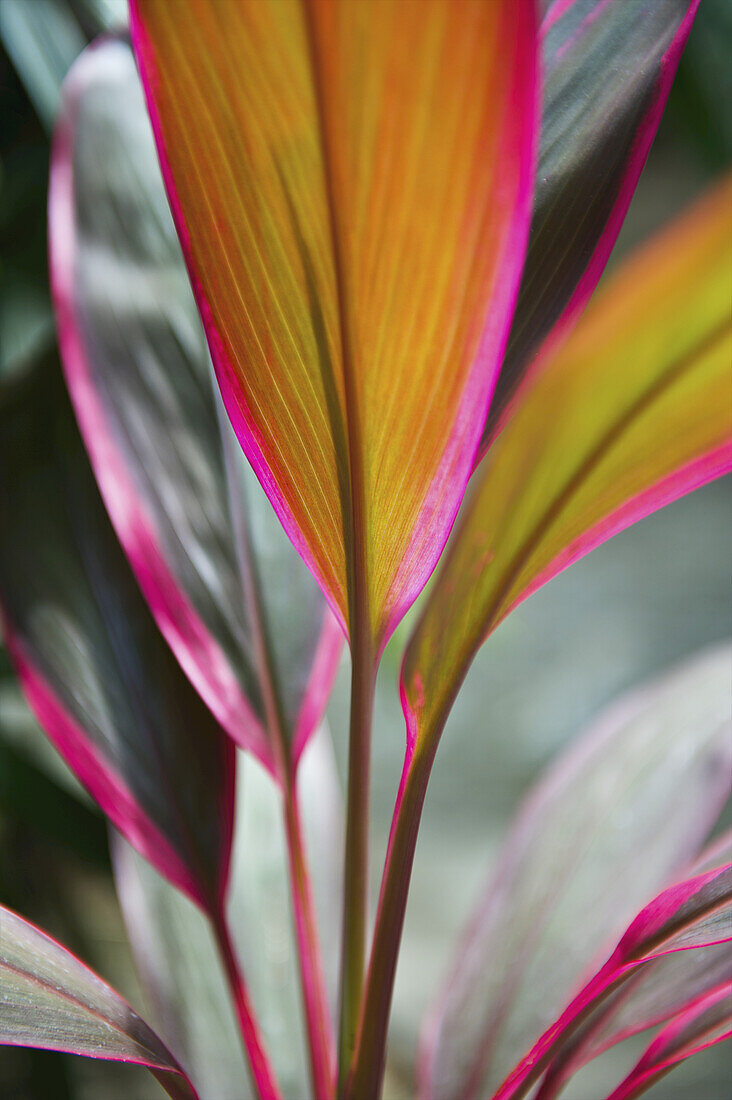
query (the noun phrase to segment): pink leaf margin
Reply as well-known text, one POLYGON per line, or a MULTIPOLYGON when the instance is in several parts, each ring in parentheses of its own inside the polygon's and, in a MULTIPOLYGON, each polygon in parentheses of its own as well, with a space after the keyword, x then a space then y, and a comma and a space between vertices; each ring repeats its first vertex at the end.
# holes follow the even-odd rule
POLYGON ((511 187, 510 174, 502 165, 518 165, 518 180, 512 217, 503 234, 495 293, 487 306, 477 351, 439 466, 426 497, 408 550, 392 587, 399 594, 388 611, 380 653, 397 626, 424 587, 439 560, 450 535, 475 465, 482 433, 499 376, 520 287, 529 236, 537 164, 540 128, 541 90, 536 13, 533 0, 517 0, 509 13, 517 42, 512 84, 498 129, 502 136, 496 154, 497 192, 502 195, 511 187))
POLYGON ((728 935, 704 936, 692 943, 679 945, 665 944, 663 940, 663 930, 686 903, 705 887, 719 878, 732 874, 732 863, 673 885, 659 895, 638 914, 605 964, 577 995, 566 1009, 536 1042, 495 1093, 493 1100, 509 1100, 522 1095, 529 1080, 546 1065, 554 1045, 566 1032, 570 1033, 583 1016, 615 985, 643 963, 680 950, 692 950, 732 941, 732 928, 728 935), (654 944, 654 937, 659 937, 659 942, 654 944))
POLYGON ((630 499, 578 536, 549 563, 519 595, 503 613, 500 620, 491 626, 491 631, 520 604, 550 580, 609 539, 654 512, 713 480, 723 476, 732 470, 732 437, 709 452, 697 457, 630 499))
MULTIPOLYGON (((392 598, 380 643, 380 653, 402 617, 427 582, 447 542, 474 465, 482 431, 499 372, 517 298, 529 235, 540 126, 540 94, 536 18, 533 0, 522 0, 516 5, 520 42, 508 112, 531 123, 520 127, 506 126, 497 165, 511 162, 519 150, 520 177, 512 222, 504 239, 502 272, 497 297, 490 305, 478 353, 436 475, 425 500, 409 547, 392 588, 400 593, 392 598), (447 504, 444 499, 449 467, 455 462, 458 470, 448 475, 452 485, 447 504)), ((157 74, 152 47, 145 30, 138 0, 129 0, 131 39, 140 72, 166 190, 207 339, 225 407, 240 444, 291 542, 315 577, 346 637, 348 630, 335 593, 330 590, 290 508, 273 477, 267 459, 267 446, 240 394, 235 373, 216 327, 209 301, 194 266, 190 232, 175 185, 156 105, 157 74)))
POLYGON ((225 769, 226 785, 219 807, 222 843, 222 858, 219 870, 218 893, 211 898, 182 858, 151 819, 144 812, 124 779, 110 766, 46 681, 34 662, 21 638, 13 627, 7 614, 2 612, 2 624, 7 650, 28 704, 47 735, 77 777, 104 813, 133 846, 167 879, 207 913, 216 913, 222 908, 228 887, 230 858, 233 836, 236 760, 233 744, 225 738, 225 751, 228 758, 225 769))
MULTIPOLYGON (((84 50, 64 83, 63 100, 52 143, 48 206, 49 238, 49 272, 63 369, 76 416, 107 511, 155 620, 184 671, 217 720, 241 747, 251 752, 279 782, 278 769, 270 743, 219 643, 210 633, 166 563, 156 524, 137 492, 96 389, 76 309, 74 296, 77 223, 74 199, 73 152, 80 101, 91 83, 91 72, 84 59, 116 39, 102 37, 84 50)), ((321 718, 337 672, 342 644, 341 630, 326 610, 308 684, 296 725, 293 768, 321 718)))
MULTIPOLYGON (((555 350, 568 336, 591 297, 605 269, 619 234, 656 134, 681 57, 698 10, 700 0, 690 0, 687 11, 662 60, 655 94, 631 148, 625 174, 613 208, 604 229, 568 303, 550 331, 535 353, 534 359, 516 393, 501 414, 491 435, 492 440, 500 433, 521 399, 525 384, 529 384, 555 350)), ((548 9, 540 28, 541 39, 573 7, 577 0, 558 0, 548 9)), ((588 16, 577 33, 602 13, 598 10, 607 6, 608 0, 599 0, 598 6, 588 16)), ((487 450, 490 444, 481 447, 476 457, 476 466, 487 450)))
MULTIPOLYGON (((101 1050, 93 1056, 97 1061, 113 1061, 131 1065, 137 1065, 150 1070, 169 1094, 178 1097, 182 1100, 199 1100, 198 1095, 188 1077, 162 1041, 149 1029, 151 1033, 160 1044, 161 1050, 167 1057, 167 1063, 161 1058, 146 1060, 141 1057, 123 1057, 101 1050), (169 1077, 180 1079, 180 1089, 170 1083, 169 1077)), ((131 1017, 139 1018, 123 998, 85 963, 45 931, 7 907, 0 905, 0 929, 3 915, 14 918, 52 946, 57 951, 71 958, 78 968, 84 972, 90 982, 119 1001, 121 1007, 128 1009, 131 1017)), ((79 1050, 75 1048, 70 1040, 64 1043, 63 1047, 40 1041, 33 1043, 18 1043, 2 1038, 0 1045, 32 1047, 36 1049, 56 1051, 79 1055, 79 1050)), ((80 1056, 92 1056, 85 1053, 80 1056)))
POLYGON ((610 1095, 606 1100, 633 1100, 678 1063, 718 1043, 732 1038, 732 1029, 724 1031, 718 1030, 732 1022, 732 990, 726 981, 690 1005, 656 1035, 631 1072, 610 1095), (689 1042, 683 1043, 683 1033, 700 1018, 719 1005, 724 1006, 709 1033, 704 1031, 689 1042))

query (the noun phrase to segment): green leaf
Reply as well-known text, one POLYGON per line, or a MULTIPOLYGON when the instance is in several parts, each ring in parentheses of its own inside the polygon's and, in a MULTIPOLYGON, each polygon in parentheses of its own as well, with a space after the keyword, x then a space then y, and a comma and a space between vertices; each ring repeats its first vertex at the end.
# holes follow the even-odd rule
POLYGON ((60 1051, 147 1066, 174 1100, 195 1100, 196 1095, 175 1059, 147 1024, 126 1004, 118 994, 72 954, 37 928, 10 910, 0 906, 0 1043, 60 1051))

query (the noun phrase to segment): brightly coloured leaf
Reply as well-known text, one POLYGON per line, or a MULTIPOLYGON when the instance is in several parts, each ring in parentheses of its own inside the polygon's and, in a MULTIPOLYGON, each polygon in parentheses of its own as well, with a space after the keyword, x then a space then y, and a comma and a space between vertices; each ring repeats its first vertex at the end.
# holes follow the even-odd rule
POLYGON ((689 951, 678 951, 643 964, 615 991, 606 996, 573 1033, 549 1067, 536 1100, 544 1100, 559 1093, 566 1082, 599 1054, 641 1032, 678 1019, 721 987, 732 988, 732 943, 727 942, 689 951))
POLYGON ((52 166, 49 228, 51 270, 65 372, 76 413, 109 514, 157 621, 192 682, 229 733, 276 772, 283 763, 272 722, 280 726, 293 763, 321 717, 340 654, 342 635, 310 574, 293 551, 217 407, 208 352, 167 201, 133 57, 127 44, 107 39, 80 57, 65 85, 52 166))
POLYGON ((633 977, 640 966, 676 952, 689 952, 732 941, 732 863, 723 867, 675 884, 656 897, 633 921, 608 960, 584 986, 565 1010, 538 1040, 494 1094, 493 1100, 518 1100, 524 1096, 552 1059, 560 1053, 564 1044, 581 1021, 600 1005, 608 993, 633 977))
MULTIPOLYGON (((119 838, 113 849, 117 887, 143 987, 148 995, 151 1021, 180 1059, 203 1100, 236 1097, 245 1100, 246 1076, 225 980, 209 924, 198 911, 119 838)), ((256 763, 244 757, 240 760, 235 837, 228 914, 256 1009, 284 1096, 299 1097, 308 1075, 293 934, 289 914, 286 855, 277 787, 256 763)), ((339 941, 341 852, 333 840, 341 826, 338 784, 327 730, 321 729, 307 748, 297 780, 309 850, 329 972, 335 977, 339 941)))
POLYGON ((732 985, 727 981, 690 1007, 660 1033, 650 1044, 631 1072, 606 1100, 634 1100, 678 1063, 716 1043, 732 1038, 732 985))
POLYGON ((729 241, 732 230, 732 180, 728 179, 678 222, 651 242, 612 278, 560 351, 517 395, 514 411, 480 467, 453 540, 406 653, 403 674, 403 698, 411 743, 434 745, 455 696, 481 643, 513 608, 546 581, 627 525, 732 467, 732 387, 729 370, 732 353, 729 241))
POLYGON ((479 907, 468 928, 447 984, 428 1021, 420 1060, 422 1095, 433 1100, 490 1095, 515 1062, 556 1016, 602 948, 617 937, 643 903, 695 855, 730 793, 732 763, 730 662, 732 647, 713 651, 614 705, 562 756, 528 798, 509 835, 479 907))
POLYGON ((137 586, 105 512, 79 436, 57 362, 51 360, 13 382, 6 382, 0 392, 0 589, 7 646, 27 698, 41 725, 77 776, 117 827, 164 875, 210 911, 219 908, 226 888, 231 840, 235 759, 233 746, 188 683, 158 631, 137 586))
POLYGON ((124 1002, 120 996, 71 953, 40 930, 10 910, 0 906, 0 1044, 28 1046, 147 1066, 174 1100, 195 1100, 196 1095, 175 1059, 146 1023, 124 1002))
MULTIPOLYGON (((557 1094, 564 1083, 588 1062, 609 1048, 639 1033, 678 1017, 690 1007, 702 1001, 720 987, 732 983, 732 941, 693 950, 671 953, 638 967, 636 972, 615 991, 606 996, 595 1012, 589 1014, 562 1049, 547 1071, 538 1100, 557 1094)), ((732 834, 728 833, 708 847, 695 862, 688 874, 694 875, 726 865, 732 857, 732 834)))
POLYGON ((543 76, 541 139, 529 245, 510 336, 480 447, 484 453, 504 412, 525 372, 532 367, 547 336, 554 342, 587 303, 608 260, 657 128, 700 0, 550 0, 541 25, 543 76))
POLYGON ((466 0, 386 0, 374 5, 326 0, 246 0, 229 6, 202 0, 189 4, 184 20, 167 0, 134 0, 131 7, 133 40, 151 112, 164 175, 227 410, 243 446, 289 535, 312 569, 341 621, 366 636, 358 644, 377 651, 422 587, 441 552, 467 481, 502 352, 521 268, 530 212, 535 131, 535 36, 533 0, 466 0))

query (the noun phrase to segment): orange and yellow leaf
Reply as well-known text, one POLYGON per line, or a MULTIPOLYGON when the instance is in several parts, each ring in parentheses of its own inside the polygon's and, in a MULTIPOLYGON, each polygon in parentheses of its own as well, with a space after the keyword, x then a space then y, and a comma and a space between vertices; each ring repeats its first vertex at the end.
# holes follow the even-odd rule
POLYGON ((382 0, 378 4, 325 0, 190 0, 184 17, 168 0, 132 0, 132 31, 168 190, 228 412, 238 437, 288 532, 347 628, 356 605, 377 649, 418 593, 438 558, 463 494, 504 346, 524 255, 530 208, 536 123, 534 4, 529 0, 382 0))

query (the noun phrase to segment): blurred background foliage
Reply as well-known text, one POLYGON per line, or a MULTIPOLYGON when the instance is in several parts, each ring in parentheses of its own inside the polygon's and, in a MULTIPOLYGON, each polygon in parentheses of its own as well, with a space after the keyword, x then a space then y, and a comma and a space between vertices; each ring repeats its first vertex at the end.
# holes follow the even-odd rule
MULTIPOLYGON (((387 1100, 407 1096, 418 1023, 439 982, 456 935, 478 895, 496 845, 522 793, 550 759, 603 704, 622 691, 691 652, 732 632, 728 550, 732 542, 732 498, 729 479, 713 484, 650 517, 591 554, 522 605, 485 645, 459 698, 438 755, 418 849, 396 992, 392 1032, 393 1072, 387 1100)), ((112 882, 105 822, 38 728, 16 686, 6 656, 0 648, 0 900, 46 928, 84 958, 138 1006, 141 1000, 112 882)), ((0 376, 22 369, 24 364, 52 351, 55 341, 46 269, 46 195, 50 137, 60 82, 77 54, 96 35, 125 25, 125 0, 0 0, 0 376)), ((732 2, 703 0, 656 140, 611 263, 670 218, 732 162, 732 2)), ((0 1094, 7 1100, 82 1100, 158 1097, 157 1086, 141 1071, 53 1054, 3 1049, 0 1053, 0 1094)), ((387 650, 380 675, 373 766, 373 895, 375 899, 403 750, 403 724, 395 686, 399 661, 409 624, 405 622, 387 650)), ((657 1100, 719 1100, 732 1069, 724 1045, 692 1061, 651 1090, 657 1100)), ((340 767, 345 765, 349 675, 343 667, 328 711, 340 767)), ((604 1064, 600 1059, 593 1082, 581 1077, 574 1100, 602 1094, 604 1064)))

